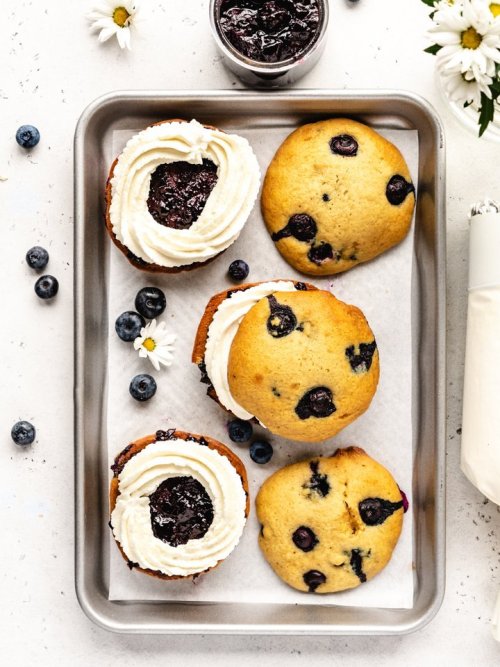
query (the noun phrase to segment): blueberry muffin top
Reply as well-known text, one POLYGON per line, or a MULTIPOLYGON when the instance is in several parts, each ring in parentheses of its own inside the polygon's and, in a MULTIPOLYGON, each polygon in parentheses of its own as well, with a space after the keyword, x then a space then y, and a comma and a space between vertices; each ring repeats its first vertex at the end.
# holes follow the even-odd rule
POLYGON ((291 586, 301 591, 313 593, 330 593, 356 587, 368 581, 384 568, 390 559, 402 528, 404 508, 402 493, 390 473, 357 446, 338 450, 330 457, 310 459, 281 468, 263 483, 256 500, 257 515, 261 525, 259 544, 266 559, 278 576, 291 586))
POLYGON ((375 393, 379 376, 379 358, 375 338, 361 310, 337 299, 329 292, 323 290, 295 291, 275 292, 261 299, 248 311, 239 324, 230 349, 227 370, 227 375, 230 392, 235 402, 275 434, 295 440, 317 442, 333 436, 359 416, 367 409, 375 393))
POLYGON ((415 202, 415 189, 406 163, 398 148, 367 126, 349 119, 331 119, 302 126, 292 133, 279 148, 268 169, 263 186, 261 204, 265 223, 277 248, 287 262, 303 273, 313 275, 329 275, 347 270, 362 262, 368 261, 401 241, 409 231, 415 202))

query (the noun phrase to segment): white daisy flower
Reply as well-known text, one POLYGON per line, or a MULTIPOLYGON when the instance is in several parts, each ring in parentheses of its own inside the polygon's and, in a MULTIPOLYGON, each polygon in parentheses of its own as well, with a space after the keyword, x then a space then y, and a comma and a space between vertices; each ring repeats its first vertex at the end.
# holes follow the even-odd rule
POLYGON ((176 335, 169 333, 166 329, 166 325, 163 321, 157 325, 156 320, 152 320, 151 322, 141 329, 140 334, 133 342, 134 348, 139 351, 139 356, 143 358, 149 358, 155 369, 160 371, 160 364, 167 366, 171 365, 173 357, 174 343, 176 339, 176 335))
POLYGON ((104 42, 116 35, 118 43, 121 48, 131 48, 131 30, 135 28, 138 18, 140 0, 100 0, 95 9, 87 14, 88 20, 92 22, 91 29, 100 31, 98 37, 99 42, 104 42))
POLYGON ((490 100, 492 96, 489 86, 492 82, 492 79, 486 75, 481 75, 476 80, 471 73, 463 74, 459 72, 443 72, 441 76, 444 88, 450 100, 463 105, 466 104, 472 105, 475 109, 479 109, 481 105, 481 93, 485 93, 490 100))
POLYGON ((479 72, 493 77, 495 69, 495 63, 500 63, 500 19, 496 18, 490 8, 490 4, 484 0, 463 0, 461 4, 455 3, 447 7, 443 4, 442 8, 432 17, 436 25, 429 31, 431 37, 441 48, 438 53, 438 65, 441 70, 456 71, 463 73, 469 72, 479 72))

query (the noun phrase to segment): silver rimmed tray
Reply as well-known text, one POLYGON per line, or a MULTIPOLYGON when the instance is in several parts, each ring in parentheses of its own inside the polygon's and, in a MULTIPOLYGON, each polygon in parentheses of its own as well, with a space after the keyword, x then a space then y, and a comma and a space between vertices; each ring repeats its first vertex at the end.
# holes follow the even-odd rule
POLYGON ((82 608, 91 619, 104 628, 120 632, 161 633, 290 634, 402 634, 421 628, 438 611, 444 591, 445 544, 444 498, 445 340, 445 235, 444 142, 441 124, 429 104, 412 94, 390 91, 367 92, 297 91, 268 94, 233 92, 116 92, 96 100, 82 113, 75 135, 75 425, 76 490, 76 591, 82 608), (111 245, 103 224, 103 193, 108 167, 103 155, 115 130, 144 126, 164 118, 197 117, 205 122, 237 131, 249 127, 265 130, 278 126, 292 128, 304 122, 337 115, 351 116, 378 128, 418 130, 419 146, 418 196, 413 258, 414 272, 412 303, 414 373, 413 378, 413 496, 415 585, 412 609, 389 609, 350 607, 235 603, 129 602, 109 601, 108 498, 108 464, 105 443, 105 388, 108 324, 108 255, 111 245))

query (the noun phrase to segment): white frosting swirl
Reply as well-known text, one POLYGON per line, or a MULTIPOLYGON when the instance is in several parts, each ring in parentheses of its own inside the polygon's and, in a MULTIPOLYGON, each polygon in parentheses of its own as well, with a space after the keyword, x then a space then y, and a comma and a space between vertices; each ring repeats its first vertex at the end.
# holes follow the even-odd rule
POLYGON ((157 441, 150 444, 127 461, 119 475, 119 494, 111 518, 113 533, 128 559, 143 568, 161 572, 170 576, 186 576, 202 572, 227 557, 239 542, 245 523, 246 496, 240 476, 227 458, 209 447, 193 442, 174 438, 167 441, 157 441), (167 477, 191 476, 205 488, 213 504, 214 518, 206 534, 201 538, 189 540, 186 544, 174 547, 154 536, 151 524, 149 497, 167 477))
POLYGON ((295 284, 291 281, 276 281, 274 282, 265 282, 244 290, 234 291, 230 298, 226 298, 218 307, 209 326, 204 359, 208 376, 214 388, 220 403, 237 417, 244 420, 251 419, 255 416, 248 412, 235 401, 230 392, 228 378, 228 361, 232 343, 242 319, 251 308, 255 304, 263 298, 275 292, 288 292, 295 291, 295 284))
POLYGON ((149 127, 129 140, 115 165, 111 186, 110 220, 115 237, 135 255, 147 262, 166 267, 175 267, 206 261, 220 253, 236 240, 252 209, 260 186, 260 169, 256 158, 247 140, 237 135, 225 133, 219 130, 206 128, 193 119, 191 122, 167 122, 149 127), (189 229, 175 229, 157 223, 149 212, 147 205, 152 173, 162 164, 181 161, 201 165, 204 158, 211 160, 217 167, 218 180, 210 194, 200 215, 189 229))

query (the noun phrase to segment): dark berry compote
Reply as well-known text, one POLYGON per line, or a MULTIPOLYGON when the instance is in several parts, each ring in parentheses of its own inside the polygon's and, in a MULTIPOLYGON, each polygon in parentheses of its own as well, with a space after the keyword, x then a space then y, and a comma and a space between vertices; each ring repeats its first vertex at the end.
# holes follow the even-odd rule
POLYGON ((250 59, 265 63, 276 63, 296 58, 309 47, 319 34, 320 18, 320 0, 304 0, 297 2, 290 0, 221 0, 219 15, 220 30, 227 41, 240 53, 250 59))

